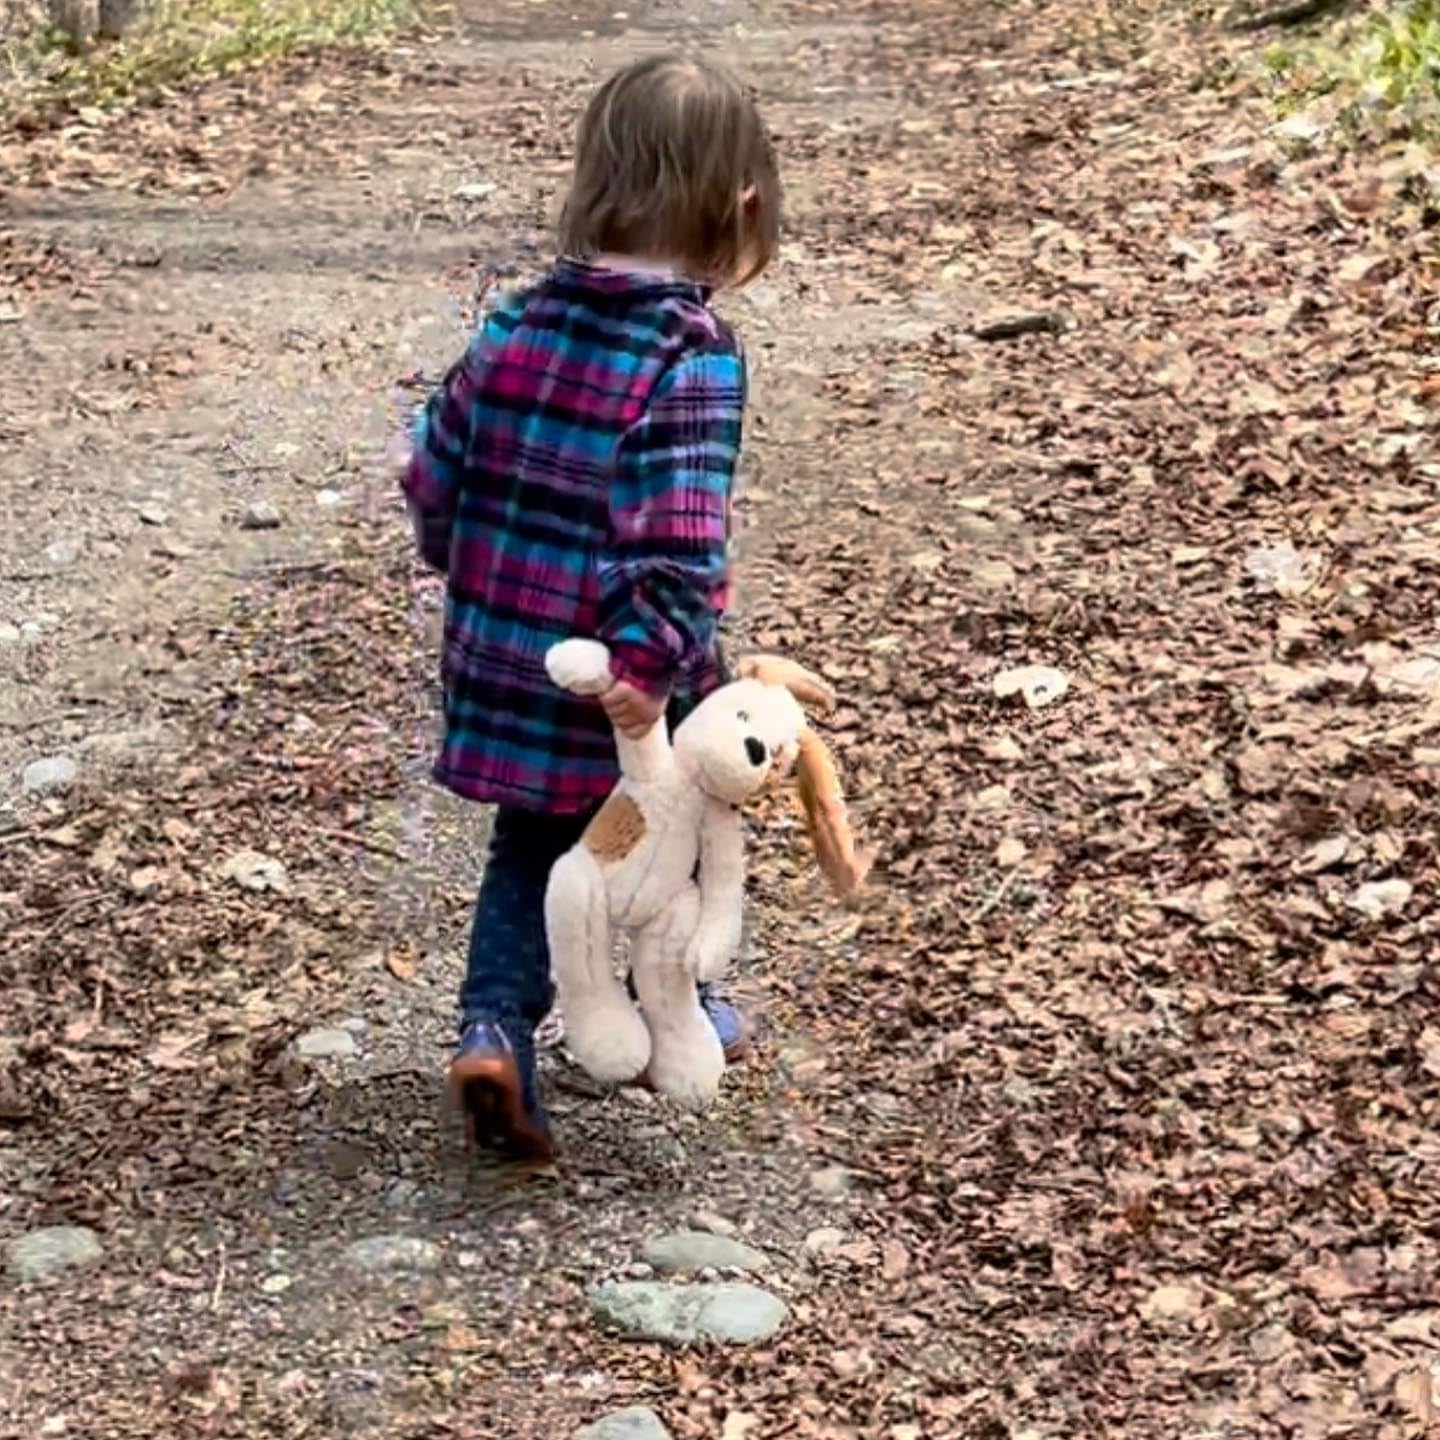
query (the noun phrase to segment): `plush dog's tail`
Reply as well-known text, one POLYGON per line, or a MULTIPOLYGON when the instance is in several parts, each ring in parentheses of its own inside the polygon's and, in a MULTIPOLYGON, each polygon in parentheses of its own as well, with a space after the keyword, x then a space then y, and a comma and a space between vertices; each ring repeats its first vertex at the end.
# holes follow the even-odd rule
POLYGON ((593 696, 602 694, 614 684, 610 666, 610 652, 604 644, 596 640, 576 638, 560 642, 550 648, 545 655, 545 666, 550 679, 559 687, 575 694, 593 696))

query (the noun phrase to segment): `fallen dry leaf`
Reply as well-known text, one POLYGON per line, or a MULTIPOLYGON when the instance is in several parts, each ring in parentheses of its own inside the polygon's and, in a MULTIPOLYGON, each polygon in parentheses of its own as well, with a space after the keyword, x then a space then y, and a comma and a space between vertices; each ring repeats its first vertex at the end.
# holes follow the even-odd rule
POLYGON ((1399 879, 1375 882, 1368 882, 1357 889, 1348 900, 1350 907, 1372 921, 1377 922, 1404 909, 1412 897, 1413 888, 1409 882, 1399 879))
POLYGON ((1426 1434, 1431 1433, 1432 1428, 1440 1419, 1440 1378, 1429 1368, 1407 1372, 1395 1381, 1394 1393, 1397 1406, 1426 1434))
POLYGON ((241 850, 228 857, 220 868, 219 874, 245 889, 257 893, 271 892, 281 895, 290 894, 290 882, 284 865, 273 857, 251 850, 241 850))
POLYGON ((1159 1286, 1147 1297, 1141 1308, 1143 1316, 1152 1323, 1159 1324, 1182 1321, 1193 1321, 1201 1311, 1205 1298, 1203 1290, 1196 1286, 1182 1283, 1171 1283, 1159 1286))
POLYGON ((722 1426, 720 1440, 747 1440, 758 1431, 763 1422, 760 1416, 745 1411, 729 1411, 726 1416, 722 1426))

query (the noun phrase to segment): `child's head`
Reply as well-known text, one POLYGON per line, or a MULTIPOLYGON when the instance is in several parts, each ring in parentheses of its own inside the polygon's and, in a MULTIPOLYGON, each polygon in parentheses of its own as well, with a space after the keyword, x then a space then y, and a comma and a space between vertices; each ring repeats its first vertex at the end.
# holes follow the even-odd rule
POLYGON ((741 284, 757 276, 772 259, 778 242, 780 189, 772 147, 756 107, 740 83, 726 71, 703 62, 674 57, 656 57, 635 63, 609 79, 593 98, 580 125, 573 184, 561 223, 561 244, 571 255, 626 254, 674 263, 694 277, 719 285, 741 284))

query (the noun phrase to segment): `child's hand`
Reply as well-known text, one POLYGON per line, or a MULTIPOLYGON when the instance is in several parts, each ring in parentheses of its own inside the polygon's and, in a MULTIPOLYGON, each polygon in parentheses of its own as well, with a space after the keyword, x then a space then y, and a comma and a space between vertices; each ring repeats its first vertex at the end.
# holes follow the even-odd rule
POLYGON ((668 702, 668 697, 654 697, 624 682, 617 682, 600 697, 601 703, 615 729, 627 739, 636 740, 643 738, 663 716, 668 702))

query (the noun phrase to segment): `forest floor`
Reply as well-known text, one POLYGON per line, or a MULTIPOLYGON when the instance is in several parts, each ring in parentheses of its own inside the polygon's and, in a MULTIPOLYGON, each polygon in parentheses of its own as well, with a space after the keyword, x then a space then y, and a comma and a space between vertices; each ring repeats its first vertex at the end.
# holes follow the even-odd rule
POLYGON ((1313 155, 1226 80, 1238 41, 1208 25, 1060 0, 999 5, 942 0, 635 0, 462 4, 443 32, 371 54, 319 58, 169 96, 118 117, 88 110, 0 140, 0 479, 6 516, 0 570, 0 1245, 0 1436, 559 1437, 608 1410, 643 1403, 691 1440, 1405 1436, 1440 1417, 1440 980, 1435 976, 1440 689, 1437 309, 1422 257, 1361 163, 1313 155), (779 142, 790 201, 786 245, 771 275, 726 303, 754 359, 741 591, 746 639, 823 667, 844 698, 830 731, 879 869, 858 909, 828 907, 783 808, 755 826, 752 933, 738 986, 760 1028, 759 1058, 701 1121, 634 1093, 599 1093, 552 1051, 546 1079, 564 1155, 557 1179, 524 1185, 466 1159, 440 1085, 485 822, 431 787, 438 592, 417 567, 382 452, 409 384, 453 359, 477 291, 542 262, 578 107, 598 74, 650 47, 702 44, 756 84, 779 142), (747 1239, 790 1317, 764 1344, 668 1348, 604 1331, 586 1298, 606 1278, 647 1276, 646 1242, 694 1224, 747 1239), (996 675, 1029 664, 1060 669, 1069 689, 1037 708, 996 694, 996 675), (21 1282, 36 1232, 63 1225, 46 1256, 88 1262, 21 1282))

